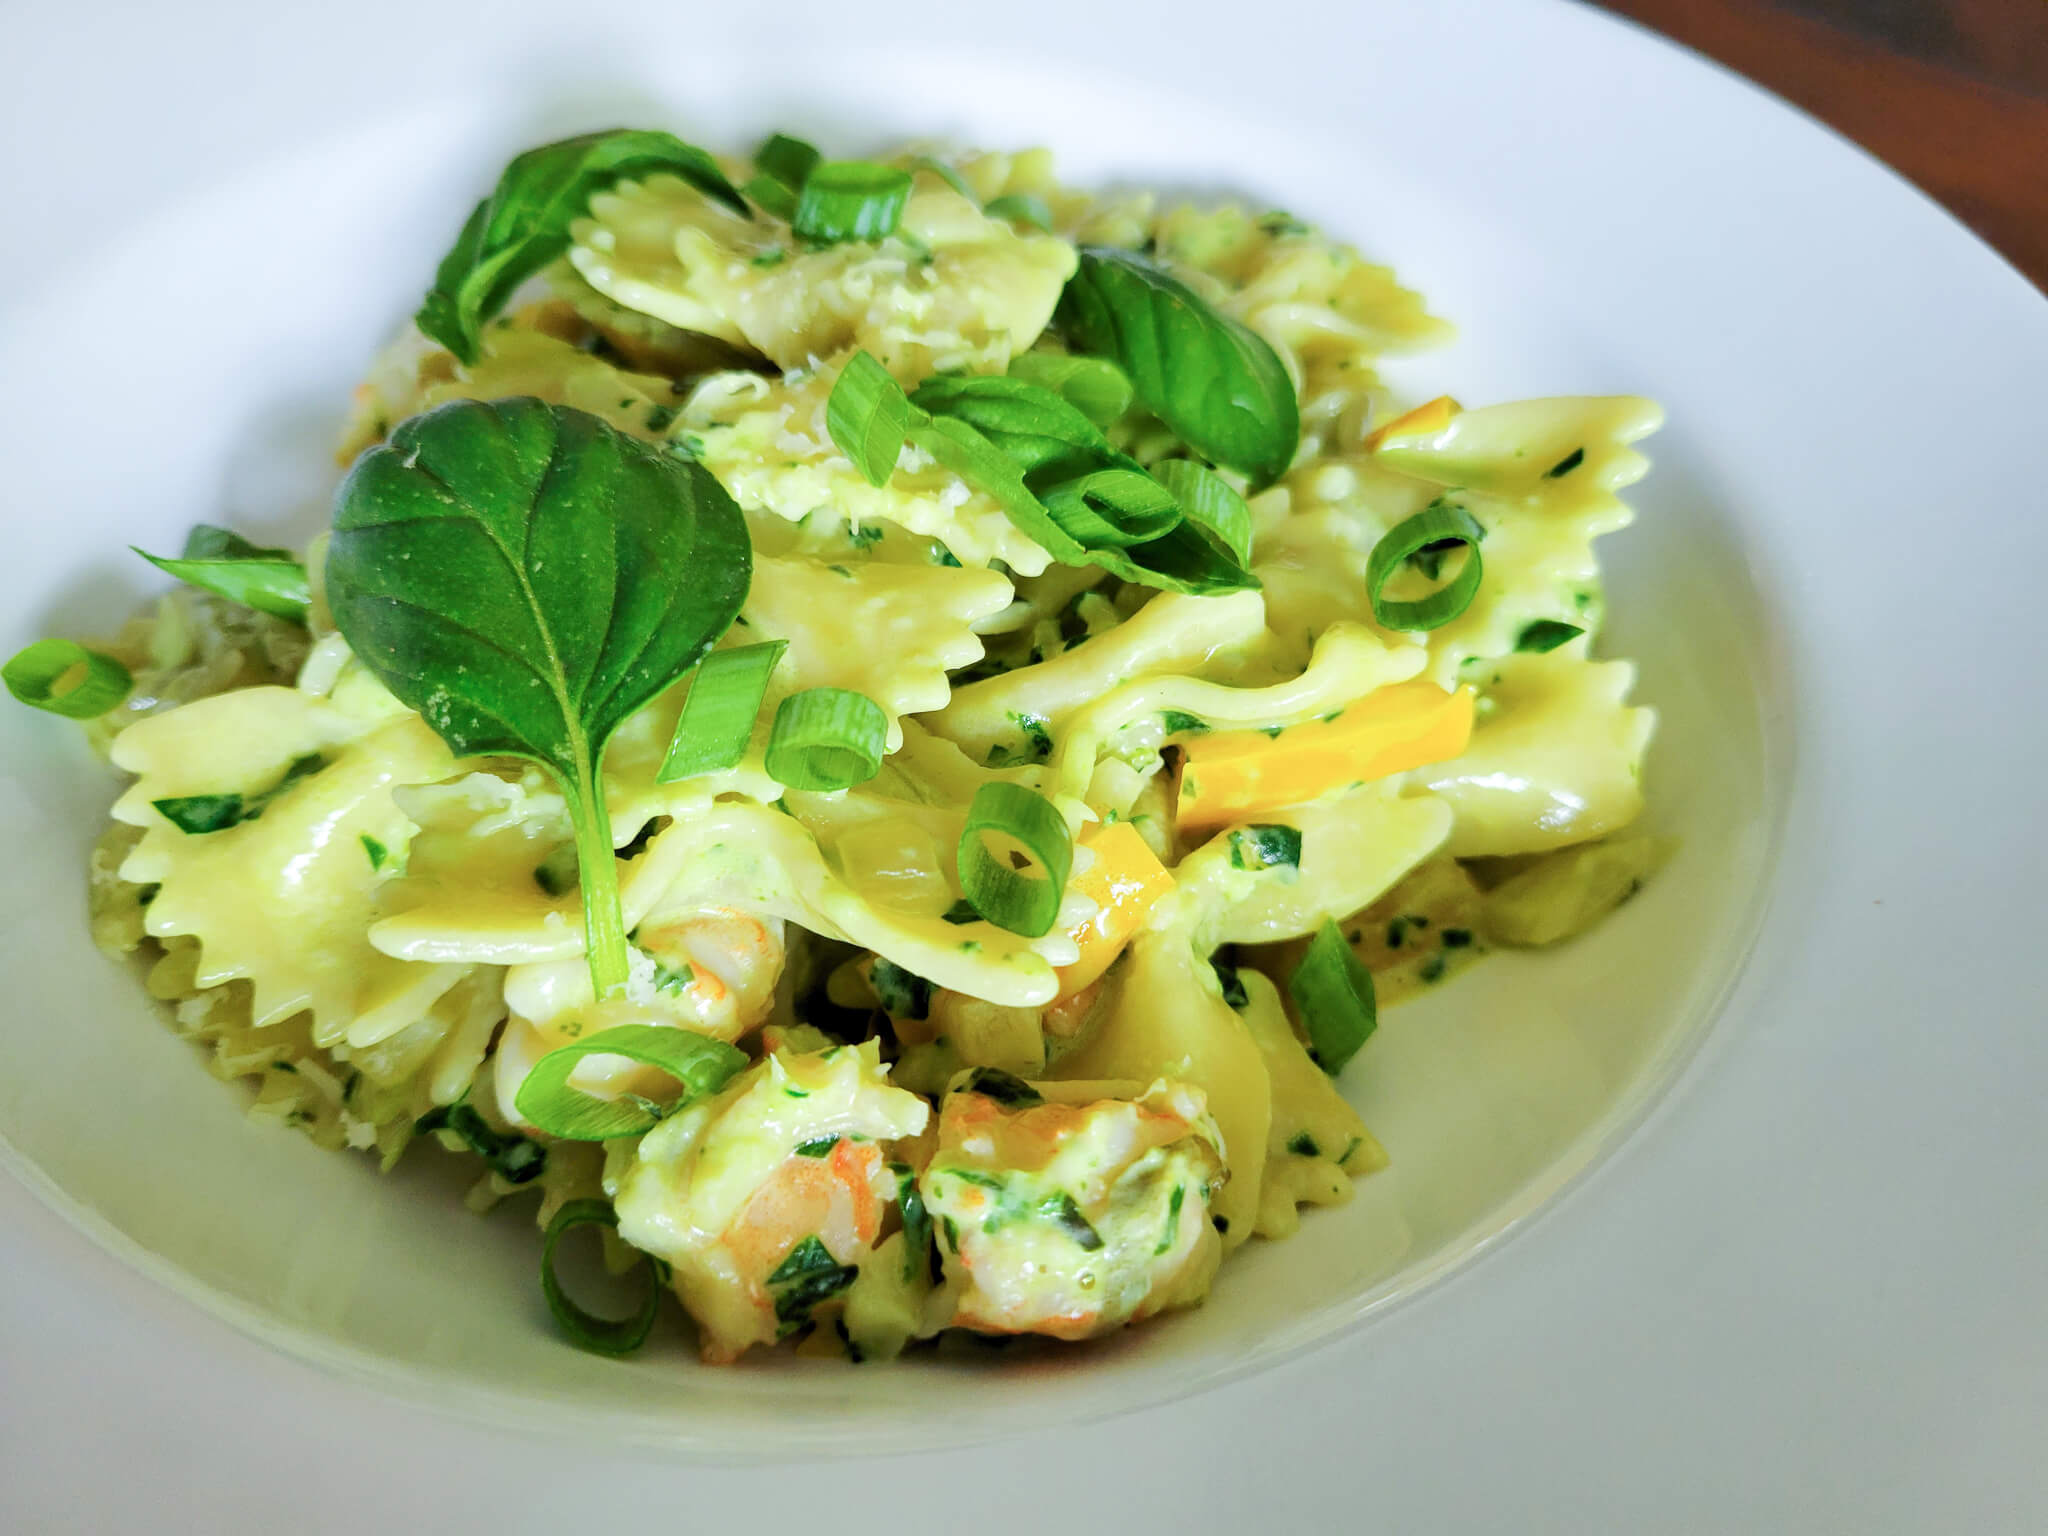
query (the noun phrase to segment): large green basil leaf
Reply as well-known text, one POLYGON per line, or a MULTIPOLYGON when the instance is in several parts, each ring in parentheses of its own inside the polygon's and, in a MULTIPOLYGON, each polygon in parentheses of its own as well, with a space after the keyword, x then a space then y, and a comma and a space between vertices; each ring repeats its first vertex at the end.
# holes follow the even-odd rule
POLYGON ((340 489, 326 568, 326 593, 337 625, 359 658, 460 755, 503 754, 538 761, 561 781, 574 821, 593 976, 600 997, 625 979, 627 957, 598 764, 615 728, 699 661, 735 619, 749 586, 752 554, 742 514, 703 466, 664 454, 583 412, 530 399, 455 402, 408 421, 358 461, 340 489))
POLYGON ((310 589, 305 567, 284 549, 259 547, 232 531, 205 524, 194 525, 179 558, 158 557, 136 548, 146 560, 176 578, 262 612, 304 625, 310 604, 310 589))
POLYGON ((419 329, 468 364, 476 362, 482 325, 501 310, 519 284, 569 249, 571 221, 585 213, 591 196, 619 180, 669 171, 745 217, 750 209, 708 152, 661 131, 614 129, 579 136, 525 151, 509 163, 492 194, 477 205, 438 268, 434 283, 415 319, 419 329))
POLYGON ((1076 350, 1110 358, 1128 375, 1139 401, 1201 455, 1248 475, 1255 489, 1271 483, 1289 467, 1300 441, 1299 407, 1292 383, 1272 347, 1241 324, 1219 313, 1184 283, 1130 251, 1086 246, 1061 298, 1054 320, 1076 350))

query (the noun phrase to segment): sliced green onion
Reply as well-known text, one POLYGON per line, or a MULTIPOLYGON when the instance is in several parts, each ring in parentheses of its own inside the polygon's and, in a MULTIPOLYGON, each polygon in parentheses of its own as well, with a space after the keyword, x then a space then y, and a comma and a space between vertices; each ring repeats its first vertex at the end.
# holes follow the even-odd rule
POLYGON ((879 241, 896 231, 913 182, 909 171, 865 161, 835 161, 818 164, 810 173, 801 190, 790 223, 800 238, 822 244, 856 241, 879 241))
POLYGON ((770 216, 788 221, 792 220, 798 204, 798 194, 796 190, 771 176, 757 174, 740 189, 747 199, 770 216))
POLYGON ((911 426, 919 415, 902 388, 882 364, 865 351, 857 351, 842 368, 828 398, 826 414, 829 435, 871 485, 878 488, 886 486, 911 426))
POLYGON ((1043 232, 1052 233, 1052 214, 1044 199, 1031 194, 1009 194, 992 199, 983 210, 988 217, 1033 225, 1043 232))
POLYGON ((992 1067, 976 1067, 948 1091, 975 1093, 1010 1107, 1030 1107, 1044 1103, 1042 1094, 1027 1082, 1011 1073, 992 1067))
POLYGON ((118 706, 128 697, 133 681, 128 668, 117 659, 62 638, 48 638, 34 642, 17 653, 0 670, 0 678, 16 700, 35 708, 77 720, 97 718, 118 706), (81 666, 84 670, 71 685, 60 689, 58 685, 81 666))
POLYGON ((1582 627, 1559 621, 1546 619, 1534 621, 1523 628, 1514 647, 1519 653, 1544 654, 1556 649, 1585 633, 1582 627))
POLYGON ((1212 532, 1237 558, 1240 565, 1250 568, 1252 551, 1252 519, 1246 500, 1220 475, 1205 466, 1183 459, 1168 459, 1154 466, 1151 473, 1174 497, 1185 519, 1212 532))
POLYGON ((727 770, 739 762, 749 742, 769 678, 788 642, 776 640, 711 653, 697 668, 665 758, 655 778, 664 783, 727 770))
POLYGON ((793 191, 801 188, 823 157, 816 147, 803 139, 777 133, 770 136, 754 154, 754 164, 759 172, 793 191))
POLYGON ((1463 506, 1440 499, 1394 527, 1376 543, 1369 557, 1366 576, 1368 594, 1376 620, 1387 629, 1410 631, 1433 630, 1451 622, 1467 609, 1481 585, 1483 569, 1479 546, 1485 530, 1463 506), (1451 581, 1424 599, 1400 602, 1382 597, 1383 588, 1411 557, 1424 552, 1445 553, 1430 547, 1462 542, 1467 550, 1464 564, 1451 581))
POLYGON ((715 1092, 748 1063, 745 1055, 732 1046, 679 1028, 639 1024, 615 1026, 548 1052, 534 1064, 514 1096, 519 1115, 545 1133, 563 1140, 602 1141, 644 1133, 673 1109, 715 1092), (605 1101, 570 1085, 570 1074, 585 1057, 609 1054, 659 1068, 682 1084, 682 1096, 666 1109, 636 1095, 605 1101))
POLYGON ((827 792, 849 788, 875 777, 886 752, 888 720, 880 706, 862 693, 834 688, 812 688, 785 698, 778 707, 764 761, 769 775, 790 789, 827 792))
POLYGON ((1327 1074, 1336 1076, 1368 1039, 1376 1027, 1376 1002, 1372 974, 1358 959, 1334 922, 1327 920, 1311 941, 1287 983, 1309 1038, 1312 1056, 1327 1074))
POLYGON ((616 1211, 604 1200, 587 1198, 566 1202, 553 1218, 544 1237, 541 1270, 543 1292, 554 1318, 573 1343, 591 1352, 620 1357, 637 1351, 649 1336, 658 1313, 662 1288, 652 1259, 645 1264, 647 1276, 644 1299, 633 1317, 609 1320, 589 1312, 570 1299, 555 1272, 555 1252, 565 1234, 582 1226, 618 1227, 616 1211))
POLYGON ((1040 497, 1046 511, 1064 532, 1091 550, 1144 544, 1169 532, 1181 521, 1181 506, 1169 489, 1141 470, 1113 467, 1094 471, 1045 490, 1040 497))
POLYGON ((1008 931, 1036 938, 1050 931, 1058 914, 1072 863, 1072 843, 1064 818, 1048 799, 1020 785, 1001 781, 982 784, 972 801, 956 856, 957 873, 966 898, 983 919, 1008 931), (1043 871, 1035 876, 1016 866, 1020 856, 1026 856, 1043 871), (1011 846, 992 851, 989 844, 992 833, 1011 846))
POLYGON ((179 558, 156 557, 136 547, 134 552, 177 579, 274 616, 304 625, 310 605, 310 590, 305 567, 283 549, 259 547, 231 531, 202 523, 192 529, 179 558))
POLYGON ((927 171, 940 177, 954 191, 971 202, 979 202, 975 192, 957 169, 933 157, 926 156, 915 159, 910 168, 914 171, 927 171))
POLYGON ((1127 411, 1135 394, 1129 378, 1116 365, 1104 359, 1044 351, 1029 351, 1012 358, 1007 374, 1054 391, 1101 428, 1110 425, 1127 411))

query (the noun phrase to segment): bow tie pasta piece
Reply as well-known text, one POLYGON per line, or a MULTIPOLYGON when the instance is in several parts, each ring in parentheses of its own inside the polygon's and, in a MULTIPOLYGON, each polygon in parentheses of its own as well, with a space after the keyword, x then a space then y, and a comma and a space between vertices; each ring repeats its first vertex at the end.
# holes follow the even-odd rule
POLYGON ((1351 1198, 1353 1181, 1388 1166, 1388 1154, 1337 1090, 1330 1076, 1315 1064, 1295 1034, 1273 981, 1258 971, 1246 969, 1238 973, 1247 998, 1238 1011, 1265 1058, 1272 1084, 1272 1110, 1255 1235, 1276 1239, 1292 1235, 1300 1226, 1299 1205, 1337 1205, 1351 1198))
POLYGON ((1125 680, 1164 674, 1185 675, 1196 671, 1217 652, 1252 644, 1264 631, 1264 603, 1256 590, 1214 596, 1163 594, 1148 601, 1135 615, 1088 642, 1058 656, 960 687, 929 724, 977 760, 987 761, 993 753, 1029 751, 1033 725, 1050 741, 1063 731, 1071 718, 1125 680))
POLYGON ((1225 943, 1265 943, 1309 935, 1327 920, 1339 920, 1370 904, 1445 843, 1454 817, 1444 802, 1429 794, 1403 794, 1399 779, 1364 783, 1308 804, 1262 813, 1257 829, 1236 825, 1217 834, 1182 860, 1174 872, 1188 910, 1197 912, 1196 947, 1205 952, 1225 943), (1280 826, 1299 833, 1298 864, 1264 868, 1244 855, 1246 836, 1280 826))
POLYGON ((935 1299, 939 1323, 998 1334, 1039 1333, 1070 1340, 1092 1337, 1173 1307, 1192 1304, 1205 1295, 1223 1249, 1208 1216, 1223 1164, 1218 1133, 1198 1088, 1164 1079, 1134 1098, 1052 1103, 1012 1079, 1001 1098, 977 1090, 970 1078, 943 1098, 936 1151, 917 1182, 939 1234, 945 1281, 935 1299))
POLYGON ((993 497, 973 488, 912 445, 904 449, 896 471, 884 487, 872 487, 831 439, 825 409, 838 372, 820 367, 776 381, 754 373, 718 373, 701 382, 687 400, 677 431, 744 509, 811 526, 818 520, 838 521, 859 529, 884 521, 938 541, 962 564, 982 567, 998 559, 1027 577, 1047 570, 1048 553, 1019 530, 993 497))
POLYGON ((831 564, 809 559, 756 556, 753 582, 743 612, 752 639, 785 639, 790 643, 770 683, 775 697, 821 686, 863 693, 879 705, 889 720, 888 750, 902 746, 901 716, 943 709, 951 695, 947 672, 979 660, 984 651, 973 625, 1003 610, 1010 600, 1011 583, 997 573, 980 569, 876 563, 831 564))
POLYGON ((1120 684, 1072 716, 1063 732, 1052 738, 1049 779, 1062 793, 1077 796, 1087 793, 1104 754, 1149 765, 1167 736, 1183 733, 1283 728, 1325 717, 1385 686, 1410 680, 1425 662, 1424 653, 1415 647, 1387 645, 1372 632, 1353 624, 1338 624, 1319 636, 1307 666, 1299 675, 1265 687, 1241 688, 1170 673, 1120 684))
POLYGON ((909 197, 897 235, 877 243, 853 242, 805 251, 779 223, 742 218, 676 178, 658 175, 641 182, 623 182, 592 199, 589 218, 575 222, 569 261, 592 288, 624 307, 764 355, 786 370, 862 347, 911 383, 940 370, 999 371, 1043 331, 1077 260, 1072 245, 1051 235, 1020 233, 941 183, 926 181, 909 197))
POLYGON ((460 965, 406 963, 377 952, 364 936, 377 915, 382 874, 366 850, 370 842, 389 850, 405 847, 412 826, 393 799, 393 788, 445 778, 453 766, 445 745, 416 717, 408 714, 374 726, 296 690, 263 686, 222 694, 137 723, 117 739, 113 759, 139 779, 115 806, 115 817, 147 829, 121 870, 123 879, 161 886, 145 920, 152 936, 191 935, 202 944, 199 986, 245 977, 254 988, 253 1018, 261 1026, 310 1008, 317 1043, 372 1044, 410 1025, 464 973, 460 965), (157 802, 202 796, 241 801, 254 813, 212 832, 183 831, 155 807, 157 802))
POLYGON ((529 397, 585 411, 630 434, 659 440, 675 415, 673 388, 668 378, 625 371, 579 346, 544 331, 516 328, 486 330, 481 358, 473 367, 458 367, 453 378, 427 383, 409 416, 457 399, 489 400, 529 397))
MULTIPOLYGON (((383 954, 414 962, 518 965, 576 959, 584 954, 581 900, 574 886, 573 863, 558 869, 552 857, 569 845, 570 831, 558 792, 477 773, 448 784, 410 792, 403 799, 421 825, 403 876, 393 881, 367 938, 383 954)), ((626 928, 639 924, 687 868, 695 845, 673 825, 617 867, 626 928)), ((709 801, 699 793, 690 806, 699 810, 709 801)))
POLYGON ((528 305, 488 325, 481 336, 479 360, 468 366, 410 329, 381 352, 357 394, 336 458, 346 466, 365 448, 384 439, 399 422, 455 399, 490 400, 526 396, 582 409, 635 436, 659 437, 675 414, 673 385, 667 377, 623 370, 580 344, 590 333, 590 324, 559 298, 528 305))
POLYGON ((893 1143, 924 1131, 930 1109, 921 1099, 889 1084, 876 1041, 812 1053, 776 1050, 713 1097, 686 1106, 639 1140, 619 1178, 615 1197, 621 1237, 672 1266, 675 1291, 699 1326, 702 1353, 709 1362, 730 1362, 754 1344, 773 1344, 836 1311, 858 1271, 869 1262, 901 1187, 890 1166, 893 1143))
POLYGON ((1602 836, 1632 822, 1642 809, 1641 760, 1655 725, 1654 711, 1623 704, 1634 680, 1634 667, 1627 662, 1592 663, 1562 652, 1502 657, 1489 669, 1485 698, 1489 701, 1467 751, 1458 758, 1418 770, 1410 777, 1449 805, 1454 819, 1446 851, 1459 858, 1537 853, 1602 836))
POLYGON ((1615 493, 1645 474, 1648 462, 1629 445, 1656 428, 1662 416, 1655 404, 1631 397, 1564 397, 1462 411, 1443 400, 1409 413, 1373 436, 1371 455, 1303 470, 1290 481, 1292 517, 1265 524, 1253 561, 1274 610, 1295 620, 1287 639, 1342 619, 1372 622, 1366 564, 1381 535, 1440 496, 1468 509, 1484 529, 1484 579, 1466 611, 1424 637, 1431 657, 1428 676, 1449 686, 1462 664, 1514 652, 1532 625, 1547 622, 1591 631, 1599 619, 1600 581, 1592 540, 1628 525, 1633 514, 1615 493))

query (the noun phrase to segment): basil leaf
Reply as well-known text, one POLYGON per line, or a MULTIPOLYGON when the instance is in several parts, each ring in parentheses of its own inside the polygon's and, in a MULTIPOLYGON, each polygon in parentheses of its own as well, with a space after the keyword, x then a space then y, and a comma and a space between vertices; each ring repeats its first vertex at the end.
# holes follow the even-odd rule
POLYGON ((248 793, 226 792, 154 799, 152 806, 176 827, 190 835, 202 835, 258 819, 266 808, 302 781, 317 774, 329 766, 328 759, 315 752, 295 759, 287 766, 279 780, 267 789, 248 793))
POLYGON ((8 660, 0 671, 0 678, 13 696, 26 705, 81 721, 104 715, 125 701, 134 683, 129 669, 117 659, 56 636, 31 643, 8 660), (59 690, 58 684, 81 665, 85 670, 70 687, 59 690))
POLYGON ((1112 363, 1102 359, 1052 352, 1030 351, 1012 358, 1008 375, 1053 391, 1088 417, 1097 427, 1109 427, 1128 410, 1134 395, 1129 379, 1112 363))
POLYGON ((571 221, 585 213, 591 196, 618 181, 668 171, 745 217, 750 210, 707 151, 659 131, 615 129, 582 135, 526 151, 509 162, 491 195, 477 205, 437 270, 435 281, 415 319, 419 329, 468 364, 477 361, 480 331, 525 280, 568 250, 571 221))
POLYGON ((728 494, 702 465, 669 456, 585 413, 531 399, 454 402, 405 423, 357 462, 340 489, 326 570, 327 595, 338 627, 359 659, 404 703, 417 710, 457 755, 509 755, 539 763, 561 783, 575 827, 588 956, 599 997, 624 985, 629 967, 609 821, 598 774, 604 747, 617 727, 701 659, 737 616, 751 577, 751 551, 744 519, 728 494))
POLYGON ((1534 621, 1524 627, 1518 637, 1515 648, 1518 653, 1544 654, 1556 649, 1585 633, 1583 627, 1555 620, 1543 619, 1534 621))
POLYGON ((881 240, 896 231, 913 182, 909 171, 865 161, 836 161, 819 164, 809 174, 800 191, 790 222, 797 237, 819 244, 881 240))
POLYGON ((964 422, 1015 463, 1025 476, 1041 485, 1085 474, 1117 458, 1107 439, 1087 416, 1052 390, 1021 378, 993 376, 938 376, 924 381, 909 399, 918 409, 964 422))
POLYGON ((1054 320, 1077 350, 1113 359, 1129 377, 1139 401, 1201 455, 1246 474, 1258 489, 1286 471, 1300 443, 1299 403, 1282 362, 1267 343, 1243 325, 1219 313, 1191 289, 1154 264, 1130 252, 1106 247, 1083 247, 1076 272, 1064 289, 1054 320))
POLYGON ((258 547, 231 531, 202 523, 191 530, 180 558, 157 557, 131 545, 135 552, 166 573, 195 586, 256 610, 304 625, 311 602, 306 568, 283 549, 258 547))

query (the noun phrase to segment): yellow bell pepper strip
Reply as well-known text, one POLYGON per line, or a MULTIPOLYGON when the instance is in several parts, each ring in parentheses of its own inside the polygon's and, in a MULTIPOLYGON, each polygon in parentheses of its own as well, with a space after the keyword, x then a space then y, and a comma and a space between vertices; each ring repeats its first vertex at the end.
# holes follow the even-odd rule
POLYGON ((1450 427, 1452 418, 1463 409, 1453 397, 1439 396, 1382 425, 1367 436, 1363 445, 1366 451, 1376 453, 1391 441, 1434 437, 1450 427))
POLYGON ((1183 831, 1219 828, 1255 812, 1308 802, 1334 789, 1460 756, 1469 740, 1475 715, 1472 690, 1447 691, 1424 679, 1380 688, 1351 705, 1333 719, 1289 727, 1276 737, 1257 730, 1230 731, 1195 737, 1183 743, 1177 826, 1183 831))
POLYGON ((1130 821, 1097 824, 1078 839, 1078 845, 1096 855, 1085 872, 1074 875, 1069 884, 1098 903, 1099 910, 1068 932, 1081 948, 1078 960, 1058 970, 1061 997, 1070 996, 1088 987, 1103 974, 1143 925, 1153 905, 1176 884, 1130 821))

